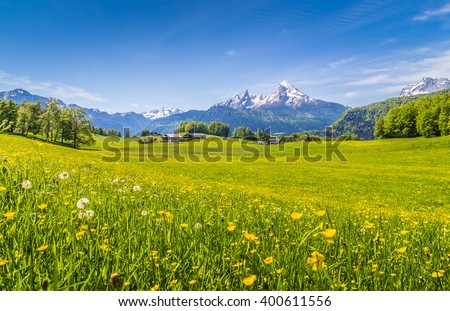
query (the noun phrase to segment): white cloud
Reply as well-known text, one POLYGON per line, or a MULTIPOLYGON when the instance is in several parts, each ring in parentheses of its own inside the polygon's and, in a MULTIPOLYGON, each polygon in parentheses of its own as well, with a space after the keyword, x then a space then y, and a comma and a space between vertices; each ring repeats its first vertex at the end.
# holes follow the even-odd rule
POLYGON ((353 62, 358 57, 354 56, 352 56, 350 57, 341 59, 331 63, 328 63, 327 66, 334 69, 340 66, 353 62))
POLYGON ((391 38, 387 39, 380 44, 385 45, 386 45, 394 43, 398 41, 398 38, 391 38))
POLYGON ((413 20, 418 21, 425 21, 431 18, 432 17, 443 15, 450 13, 450 3, 437 10, 428 10, 417 16, 413 18, 413 20))
POLYGON ((345 93, 345 97, 350 98, 351 98, 355 97, 359 95, 359 92, 355 91, 353 91, 345 93))
POLYGON ((390 77, 389 75, 374 75, 376 76, 371 76, 364 79, 362 79, 355 81, 350 82, 345 85, 349 86, 363 86, 374 85, 382 83, 387 82, 390 77))
POLYGON ((225 52, 227 58, 232 58, 237 56, 239 54, 234 50, 228 50, 227 52, 226 50, 226 54, 225 52))
POLYGON ((103 103, 107 101, 100 96, 91 93, 81 88, 68 85, 54 81, 35 81, 30 78, 31 77, 14 75, 0 70, 0 84, 2 84, 14 88, 22 88, 32 92, 37 92, 39 96, 54 97, 70 103, 86 104, 87 103, 103 103))
POLYGON ((424 77, 441 78, 450 77, 450 50, 448 50, 431 57, 423 57, 417 60, 411 61, 390 62, 383 65, 382 70, 369 68, 361 69, 361 73, 354 76, 352 81, 346 83, 345 86, 372 86, 379 85, 383 87, 379 90, 386 93, 400 91, 403 86, 417 82, 424 77))

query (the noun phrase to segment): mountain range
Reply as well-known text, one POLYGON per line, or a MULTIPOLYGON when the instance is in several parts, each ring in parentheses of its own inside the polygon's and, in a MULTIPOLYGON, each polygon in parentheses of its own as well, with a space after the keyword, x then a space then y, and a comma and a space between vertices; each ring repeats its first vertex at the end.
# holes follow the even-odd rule
POLYGON ((450 80, 446 78, 435 79, 428 77, 424 77, 417 84, 408 85, 401 90, 400 97, 410 96, 430 93, 450 88, 450 80))
POLYGON ((43 106, 51 99, 56 100, 63 106, 70 107, 77 107, 85 109, 94 126, 99 126, 106 129, 120 129, 129 128, 133 134, 138 134, 143 129, 148 129, 155 132, 166 133, 174 132, 181 121, 198 121, 208 123, 215 121, 227 123, 232 129, 238 126, 248 126, 253 130, 270 128, 272 132, 283 132, 287 134, 295 132, 322 130, 327 126, 332 125, 337 136, 346 133, 356 134, 363 139, 374 139, 373 132, 376 121, 385 115, 392 108, 417 99, 423 96, 431 96, 437 91, 450 92, 450 80, 445 78, 436 79, 424 77, 418 83, 406 86, 401 91, 398 97, 360 107, 352 108, 336 103, 324 101, 310 97, 299 90, 287 81, 282 81, 270 95, 252 95, 249 91, 245 90, 226 101, 214 104, 208 110, 191 110, 184 112, 178 109, 164 107, 160 110, 156 109, 143 113, 130 112, 122 113, 109 113, 93 108, 84 108, 73 104, 67 105, 60 100, 31 94, 23 89, 17 89, 10 91, 0 92, 0 99, 13 100, 17 103, 24 101, 33 102, 40 101, 43 106))
POLYGON ((152 131, 159 132, 173 132, 181 121, 198 121, 209 123, 213 121, 217 121, 227 123, 232 129, 238 126, 246 126, 254 130, 258 128, 264 129, 271 128, 271 132, 284 132, 288 134, 294 132, 298 132, 312 130, 321 130, 332 123, 335 120, 349 107, 336 103, 328 102, 312 98, 300 91, 287 81, 282 81, 270 95, 253 95, 246 90, 236 95, 232 98, 226 101, 215 104, 206 110, 191 110, 181 114, 176 114, 155 120, 149 124, 147 128, 152 131))
POLYGON ((81 107, 75 104, 66 105, 62 100, 49 97, 49 98, 37 95, 31 95, 28 91, 21 89, 14 89, 16 90, 0 92, 0 99, 7 100, 12 100, 19 104, 24 101, 31 102, 40 102, 43 108, 50 100, 57 100, 61 106, 72 108, 81 108, 86 111, 94 126, 98 126, 107 129, 118 129, 129 128, 131 132, 136 134, 148 126, 150 121, 169 116, 173 114, 182 113, 182 111, 178 109, 164 107, 160 110, 156 109, 143 113, 128 112, 124 113, 108 113, 95 108, 89 108, 81 107))
MULTIPOLYGON (((186 112, 173 108, 164 108, 143 113, 130 112, 124 113, 109 113, 97 109, 80 107, 85 109, 94 126, 117 129, 130 128, 132 133, 137 134, 143 129, 163 133, 174 132, 181 121, 198 121, 208 123, 215 121, 227 123, 232 129, 238 126, 247 126, 254 130, 258 128, 265 129, 269 128, 273 131, 287 133, 323 129, 339 117, 343 112, 349 108, 340 104, 323 101, 308 96, 300 91, 287 81, 282 81, 270 95, 253 95, 246 90, 226 101, 212 105, 208 110, 191 110, 186 112)), ((43 106, 51 99, 33 94, 21 89, 0 93, 0 99, 13 100, 17 103, 24 101, 35 102, 39 100, 43 106)), ((59 100, 61 105, 69 107, 79 107, 73 104, 67 105, 59 100)))

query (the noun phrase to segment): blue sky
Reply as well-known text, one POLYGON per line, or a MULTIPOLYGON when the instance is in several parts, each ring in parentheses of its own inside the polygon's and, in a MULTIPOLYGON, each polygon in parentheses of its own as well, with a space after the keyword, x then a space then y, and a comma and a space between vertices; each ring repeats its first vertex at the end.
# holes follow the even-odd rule
POLYGON ((110 112, 131 110, 141 112, 164 106, 187 109, 206 109, 213 104, 225 100, 247 88, 252 94, 269 94, 281 80, 288 80, 299 89, 312 97, 353 106, 360 106, 398 95, 404 85, 418 81, 424 76, 450 78, 450 1, 421 0, 301 1, 166 1, 28 0, 0 0, 0 90, 23 88, 35 94, 60 98, 68 103, 75 103, 87 107, 96 107, 110 112))

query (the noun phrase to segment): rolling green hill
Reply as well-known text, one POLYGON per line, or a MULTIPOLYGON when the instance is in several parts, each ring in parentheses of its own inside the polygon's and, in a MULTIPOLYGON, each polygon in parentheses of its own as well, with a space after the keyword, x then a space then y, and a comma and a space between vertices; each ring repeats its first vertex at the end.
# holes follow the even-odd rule
POLYGON ((389 110, 395 107, 403 105, 409 102, 417 100, 424 97, 432 97, 438 95, 450 93, 450 89, 427 94, 404 97, 391 98, 384 101, 374 103, 367 106, 353 108, 346 111, 331 125, 336 136, 339 136, 345 133, 350 133, 356 135, 360 138, 366 140, 375 138, 374 134, 375 124, 379 119, 387 114, 389 110))

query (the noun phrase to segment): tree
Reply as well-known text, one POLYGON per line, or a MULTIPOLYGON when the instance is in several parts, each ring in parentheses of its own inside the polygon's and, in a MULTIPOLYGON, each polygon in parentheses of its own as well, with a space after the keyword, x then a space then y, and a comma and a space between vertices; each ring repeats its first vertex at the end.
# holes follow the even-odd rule
POLYGON ((229 135, 230 129, 228 125, 224 123, 218 122, 211 122, 208 127, 208 130, 209 134, 224 137, 228 137, 229 135))
POLYGON ((207 134, 208 132, 208 125, 203 122, 199 122, 191 121, 192 122, 187 122, 184 129, 185 129, 185 132, 190 133, 203 133, 207 134))
POLYGON ((19 105, 19 108, 17 114, 17 121, 16 125, 22 133, 27 137, 29 133, 38 134, 40 127, 40 121, 39 123, 41 112, 41 108, 39 103, 34 103, 24 102, 19 105))
POLYGON ((417 103, 418 108, 417 123, 417 127, 418 133, 423 136, 428 137, 434 136, 440 134, 439 129, 439 122, 440 106, 435 102, 439 99, 433 98, 427 101, 425 100, 419 100, 417 103))
POLYGON ((7 132, 12 133, 16 127, 17 117, 18 111, 18 107, 14 101, 2 101, 4 100, 0 101, 0 132, 7 132))
POLYGON ((60 120, 61 115, 61 111, 57 102, 51 99, 47 104, 40 118, 40 124, 41 132, 46 136, 46 140, 52 141, 55 137, 56 140, 56 131, 58 127, 60 120))
POLYGON ((73 144, 74 148, 78 147, 82 144, 90 145, 96 142, 95 141, 92 135, 92 129, 91 120, 86 119, 87 114, 85 110, 81 108, 77 108, 73 109, 69 109, 72 111, 72 128, 73 144))
POLYGON ((384 127, 384 116, 377 121, 375 125, 374 136, 380 138, 385 138, 384 127))
POLYGON ((444 136, 446 135, 450 135, 450 95, 449 97, 448 95, 446 100, 442 100, 440 104, 441 104, 439 119, 438 124, 440 135, 444 136))
POLYGON ((232 137, 238 138, 242 138, 255 136, 254 134, 249 127, 241 126, 239 126, 233 129, 232 137))
POLYGON ((147 129, 145 129, 143 130, 142 131, 140 136, 142 137, 145 136, 150 136, 151 134, 149 130, 147 129))
POLYGON ((189 122, 183 121, 181 122, 180 123, 176 131, 176 133, 179 133, 186 132, 185 128, 187 123, 189 122))

